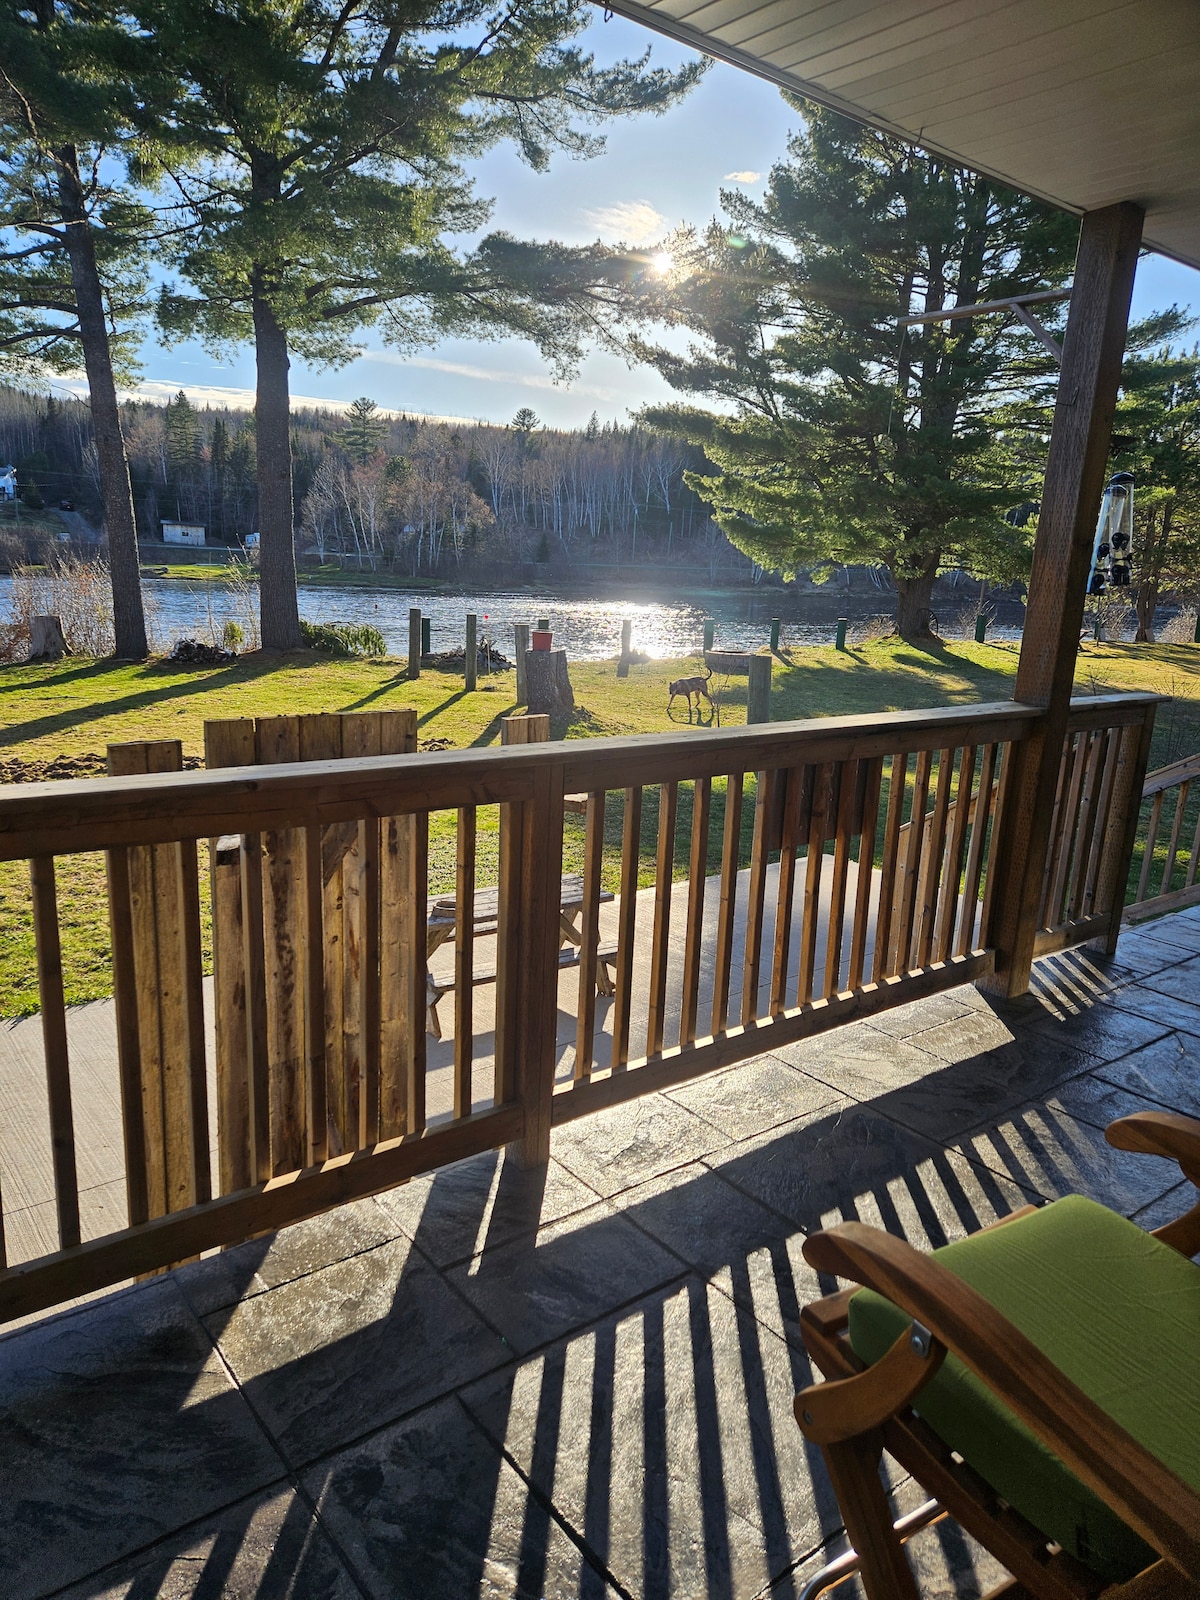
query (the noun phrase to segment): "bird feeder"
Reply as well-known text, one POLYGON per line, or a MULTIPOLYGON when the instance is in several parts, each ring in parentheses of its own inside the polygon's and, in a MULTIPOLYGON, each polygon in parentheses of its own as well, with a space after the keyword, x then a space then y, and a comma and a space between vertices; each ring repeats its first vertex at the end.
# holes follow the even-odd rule
POLYGON ((1094 542, 1088 592, 1092 596, 1099 596, 1109 588, 1126 588, 1131 582, 1133 523, 1133 474, 1121 472, 1113 475, 1104 491, 1094 542))

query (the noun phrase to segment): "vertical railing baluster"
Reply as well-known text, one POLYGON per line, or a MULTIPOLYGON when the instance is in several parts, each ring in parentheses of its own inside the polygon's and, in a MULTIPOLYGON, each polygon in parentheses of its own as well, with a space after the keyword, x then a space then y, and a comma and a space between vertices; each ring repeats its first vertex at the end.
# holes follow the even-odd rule
POLYGON ((649 1059, 661 1053, 663 1046, 669 954, 669 946, 678 792, 677 783, 667 782, 660 786, 659 801, 653 930, 650 969, 646 1054, 649 1059))
POLYGON ((927 828, 926 808, 932 765, 932 751, 925 749, 918 752, 915 769, 903 885, 898 912, 895 957, 895 972, 902 973, 910 970, 913 964, 914 932, 920 882, 920 868, 927 828))
POLYGON ((1147 897, 1151 869, 1166 791, 1159 791, 1152 800, 1147 836, 1136 898, 1136 902, 1144 901, 1147 897))
POLYGON ((598 968, 599 914, 604 837, 605 792, 590 793, 586 800, 583 899, 580 928, 581 938, 575 1055, 573 1075, 577 1083, 590 1078, 594 1057, 594 1034, 598 968))
POLYGON ((1190 787, 1190 782, 1186 780, 1176 787, 1176 806, 1160 888, 1160 895, 1169 893, 1177 855, 1184 814, 1190 787))
POLYGON ((784 797, 780 847, 772 973, 769 1001, 769 1012, 773 1017, 786 1009, 795 876, 800 827, 800 811, 805 774, 811 775, 812 768, 796 767, 781 772, 779 780, 784 786, 784 797))
POLYGON ((1077 914, 1084 917, 1092 915, 1094 909, 1098 879, 1104 857, 1116 785, 1122 729, 1105 729, 1105 749, 1098 802, 1093 812, 1094 824, 1083 879, 1083 894, 1077 914))
POLYGON ((1067 880, 1064 914, 1067 921, 1078 919, 1081 913, 1091 861, 1093 837, 1096 825, 1105 769, 1107 765, 1108 729, 1096 729, 1092 733, 1070 871, 1067 880))
POLYGON ((745 935, 741 1021, 744 1027, 757 1017, 762 946, 767 864, 777 774, 770 769, 758 773, 752 841, 745 935))
POLYGON ((711 796, 711 778, 701 777, 693 784, 693 805, 689 863, 689 876, 680 1021, 680 1045, 694 1043, 697 1031, 700 968, 703 946, 703 923, 705 903, 711 796))
POLYGON ((874 874, 874 859, 882 778, 883 757, 874 757, 867 764, 866 778, 856 877, 855 906, 847 984, 850 990, 858 989, 863 983, 874 874))
POLYGON ((797 1006, 803 1006, 811 1002, 815 973, 815 959, 820 916, 820 893, 834 768, 832 763, 825 763, 813 771, 812 795, 805 874, 802 922, 800 937, 797 988, 797 1006))
POLYGON ((457 812, 455 915, 454 1115, 461 1118, 470 1114, 473 1101, 474 1018, 473 1011, 474 976, 474 911, 477 822, 475 806, 463 806, 457 812))
POLYGON ((715 950, 712 1030, 714 1037, 724 1033, 727 1028, 738 878, 742 812, 743 773, 730 773, 726 781, 719 908, 715 950))
POLYGON ((58 1231, 60 1246, 65 1249, 81 1243, 78 1185, 63 982, 61 947, 56 889, 54 857, 36 857, 30 861, 33 916, 58 1231))
POLYGON ((1063 917, 1071 859, 1078 828, 1084 780, 1088 765, 1089 734, 1080 732, 1076 738, 1070 769, 1070 777, 1059 819, 1059 833, 1047 879, 1048 888, 1043 907, 1042 926, 1052 929, 1060 926, 1063 917))
MULTIPOLYGON (((975 948, 976 927, 980 909, 980 893, 989 820, 992 809, 998 746, 989 743, 984 748, 964 876, 961 913, 954 954, 964 957, 975 948)), ((981 939, 986 939, 986 924, 979 923, 981 939)))
POLYGON ((952 953, 955 924, 958 911, 963 864, 971 812, 972 792, 977 752, 976 745, 969 745, 961 749, 950 836, 943 879, 943 891, 937 931, 936 960, 945 962, 952 953))
POLYGON ((945 877, 943 860, 950 798, 954 769, 954 749, 943 749, 938 755, 938 769, 933 808, 928 825, 928 839, 923 842, 923 857, 920 877, 919 918, 919 932, 916 944, 916 966, 923 967, 930 962, 934 945, 939 894, 945 877))
POLYGON ((877 983, 893 973, 893 942, 892 930, 901 828, 903 821, 903 808, 907 783, 908 755, 898 753, 892 757, 889 772, 889 789, 882 848, 880 888, 875 933, 873 968, 873 981, 877 983))
POLYGON ((836 769, 838 796, 834 856, 827 930, 825 971, 822 986, 822 997, 827 998, 839 991, 845 919, 845 907, 849 875, 850 851, 858 786, 859 762, 852 760, 838 764, 836 769))
POLYGON ((638 786, 625 789, 622 835, 622 851, 618 925, 618 947, 613 1039, 611 1061, 613 1071, 624 1071, 628 1062, 632 998, 642 802, 642 789, 638 786))

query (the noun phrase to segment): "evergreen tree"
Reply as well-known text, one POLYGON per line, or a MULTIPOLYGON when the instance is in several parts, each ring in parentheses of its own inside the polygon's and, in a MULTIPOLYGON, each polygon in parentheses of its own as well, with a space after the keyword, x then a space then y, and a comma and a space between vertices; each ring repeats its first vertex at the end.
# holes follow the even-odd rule
POLYGON ((1137 623, 1136 642, 1154 642, 1153 618, 1161 594, 1171 592, 1194 595, 1200 587, 1200 348, 1188 352, 1163 349, 1151 356, 1127 359, 1122 374, 1123 393, 1117 409, 1116 436, 1125 442, 1113 465, 1135 474, 1134 582, 1137 623))
POLYGON ((883 564, 896 582, 898 631, 912 641, 929 637, 932 587, 940 566, 955 563, 986 577, 1010 580, 1022 571, 1028 535, 1005 524, 1002 513, 1021 497, 1004 437, 994 425, 993 409, 1050 372, 1050 359, 1015 319, 989 315, 899 330, 897 319, 1062 285, 1072 271, 1077 225, 1070 217, 833 113, 794 102, 808 123, 790 142, 788 160, 775 167, 761 205, 732 192, 721 196, 732 223, 675 242, 663 310, 700 337, 687 354, 639 346, 677 391, 720 398, 730 410, 720 413, 683 405, 650 408, 647 419, 702 446, 713 470, 687 475, 731 540, 763 566, 792 575, 801 567, 827 574, 843 563, 883 564))
POLYGON ((388 419, 377 415, 378 409, 375 401, 367 397, 360 397, 351 403, 345 424, 337 436, 337 441, 349 456, 360 464, 365 464, 379 448, 389 431, 388 419))
POLYGON ((0 213, 4 228, 0 250, 0 360, 24 374, 78 369, 81 354, 87 377, 111 572, 116 654, 138 660, 147 653, 132 493, 117 396, 117 377, 129 372, 133 326, 145 306, 145 255, 152 227, 146 210, 108 180, 114 161, 133 155, 128 138, 144 108, 163 93, 152 46, 122 26, 104 7, 45 0, 8 0, 0 9, 0 213))
POLYGON ((178 262, 195 294, 165 293, 160 308, 163 327, 181 337, 197 331, 218 348, 253 337, 257 364, 256 416, 263 642, 273 648, 300 644, 295 577, 288 371, 294 352, 319 363, 344 361, 362 324, 379 321, 388 339, 412 347, 442 332, 521 333, 561 360, 573 357, 598 295, 607 295, 628 270, 625 259, 596 247, 533 246, 495 235, 465 254, 446 239, 479 230, 488 215, 458 163, 508 139, 539 170, 556 150, 587 156, 600 146, 582 125, 619 115, 664 109, 691 86, 701 68, 649 71, 644 60, 601 69, 571 42, 592 14, 584 0, 532 0, 499 12, 485 0, 374 0, 312 0, 302 8, 275 0, 246 0, 234 9, 217 0, 134 0, 133 9, 188 85, 176 108, 175 134, 209 154, 203 172, 177 174, 196 230, 178 262))

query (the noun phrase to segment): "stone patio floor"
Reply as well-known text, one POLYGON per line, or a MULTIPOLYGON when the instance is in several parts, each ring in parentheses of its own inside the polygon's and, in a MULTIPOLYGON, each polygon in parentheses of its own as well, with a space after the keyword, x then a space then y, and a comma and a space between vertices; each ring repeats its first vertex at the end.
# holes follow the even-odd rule
MULTIPOLYGON (((1147 1104, 1200 1114, 1200 907, 1126 935, 1112 964, 1078 951, 1039 963, 1032 995, 1005 1005, 966 987, 557 1130, 548 1173, 534 1179, 490 1154, 0 1337, 0 1597, 126 1600, 448 1600, 793 1596, 843 1540, 832 1492, 792 1421, 791 1396, 810 1376, 798 1334, 798 1308, 824 1289, 800 1256, 805 1234, 846 1216, 877 1223, 926 1248, 960 1236, 1024 1202, 1080 1190, 1151 1226, 1186 1208, 1190 1189, 1166 1162, 1111 1151, 1101 1133, 1108 1120, 1147 1104)), ((945 1522, 912 1543, 930 1595, 978 1595, 1002 1574, 945 1522)), ((921 1498, 897 1473, 895 1503, 905 1510, 921 1498)))

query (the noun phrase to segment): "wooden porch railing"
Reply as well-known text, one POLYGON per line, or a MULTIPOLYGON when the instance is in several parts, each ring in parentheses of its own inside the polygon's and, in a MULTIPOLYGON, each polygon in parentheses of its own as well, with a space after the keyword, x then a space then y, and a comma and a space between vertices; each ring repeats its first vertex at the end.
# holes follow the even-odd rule
POLYGON ((1200 863, 1200 755, 1193 755, 1147 775, 1142 791, 1142 804, 1133 853, 1133 865, 1138 871, 1137 884, 1124 911, 1125 922, 1135 923, 1200 902, 1200 884, 1197 880, 1200 863))
MULTIPOLYGON (((551 1126, 990 971, 990 897, 1004 865, 992 856, 1013 748, 1039 724, 1036 708, 1009 703, 688 734, 411 755, 405 727, 336 733, 366 745, 356 758, 296 760, 336 735, 328 719, 274 719, 241 731, 245 761, 288 761, 0 789, 0 860, 29 860, 39 969, 50 1159, 60 1249, 26 1260, 0 1258, 0 1322, 263 1233, 486 1149, 514 1143, 528 1164, 546 1159, 551 1126), (55 857, 107 852, 128 1227, 114 1231, 82 1206, 77 1173, 91 1131, 75 1113, 60 952, 55 857), (217 963, 213 987, 201 977, 201 840, 211 842, 217 963), (427 1035, 427 995, 455 989, 453 1032, 442 1040, 427 1035), (496 933, 495 984, 473 996, 483 927, 496 933), (578 949, 564 950, 567 903, 578 918, 578 949), (446 917, 456 929, 434 973, 446 917), (210 1097, 216 1108, 215 1160, 207 1117, 210 1097), (216 996, 216 1046, 206 1038, 216 996)), ((1076 703, 1064 763, 1045 913, 1058 945, 1110 931, 1123 885, 1155 696, 1114 696, 1076 703)))

